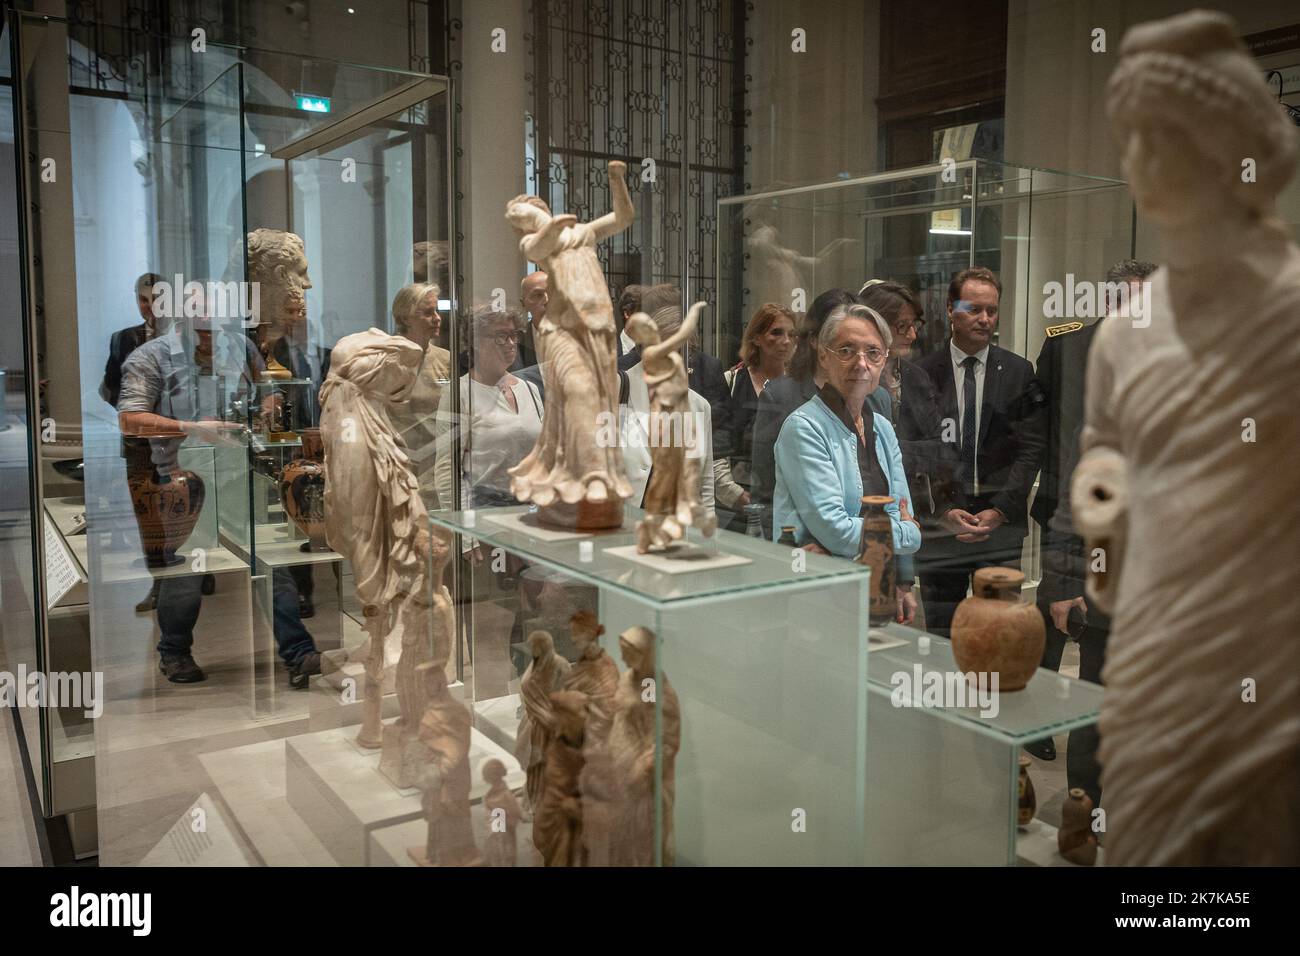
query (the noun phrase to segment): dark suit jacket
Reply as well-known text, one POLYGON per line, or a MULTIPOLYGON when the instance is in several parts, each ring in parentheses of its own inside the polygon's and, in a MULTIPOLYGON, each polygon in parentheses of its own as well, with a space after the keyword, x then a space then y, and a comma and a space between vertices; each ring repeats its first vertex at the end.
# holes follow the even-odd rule
POLYGON ((100 396, 116 409, 120 395, 122 376, 122 367, 129 355, 147 340, 147 327, 143 322, 136 326, 125 328, 113 333, 104 375, 99 391, 100 396))
MULTIPOLYGON (((960 445, 954 440, 954 451, 939 462, 940 480, 947 482, 953 504, 970 512, 995 507, 1005 515, 1007 529, 1023 536, 1028 529, 1028 500, 1043 457, 1045 396, 1028 361, 994 344, 989 352, 983 390, 976 458, 981 493, 973 498, 966 493, 956 469, 960 460, 960 445)), ((915 364, 931 379, 941 421, 949 419, 958 424, 957 394, 948 341, 915 364)), ((949 539, 935 539, 938 544, 949 539)))
POLYGON ((1095 323, 1079 330, 1046 339, 1038 360, 1036 374, 1046 397, 1045 432, 1045 448, 1039 487, 1032 509, 1032 518, 1045 529, 1068 488, 1079 453, 1078 444, 1084 418, 1084 398, 1087 357, 1099 323, 1095 323))
MULTIPOLYGON (((310 406, 304 407, 300 399, 292 411, 290 427, 296 431, 319 424, 319 391, 328 375, 332 350, 321 346, 307 346, 316 349, 320 367, 319 380, 313 381, 311 389, 296 388, 290 395, 290 401, 297 399, 306 391, 310 393, 310 406)), ((276 361, 292 372, 295 378, 311 378, 310 366, 304 362, 301 368, 293 367, 289 346, 285 339, 281 338, 276 340, 271 352, 276 361)))
MULTIPOLYGON (((937 388, 932 378, 915 363, 905 360, 900 364, 902 383, 900 407, 897 420, 893 422, 899 443, 911 496, 911 512, 927 529, 954 504, 951 477, 956 474, 959 466, 958 450, 954 444, 942 442, 942 417, 939 412, 937 388)), ((889 396, 888 390, 882 387, 872 394, 889 396)), ((892 419, 892 400, 888 406, 892 419)))
MULTIPOLYGON (((1087 564, 1083 539, 1068 529, 1073 528, 1070 498, 1070 484, 1080 456, 1080 440, 1085 414, 1085 391, 1087 360, 1099 323, 1094 323, 1079 330, 1048 338, 1044 343, 1037 365, 1037 377, 1043 388, 1047 402, 1045 418, 1045 450, 1038 490, 1030 513, 1042 530, 1043 579, 1039 588, 1039 604, 1070 599, 1084 594, 1087 564)), ((1105 630, 1109 630, 1109 619, 1098 609, 1089 607, 1088 624, 1105 630)))

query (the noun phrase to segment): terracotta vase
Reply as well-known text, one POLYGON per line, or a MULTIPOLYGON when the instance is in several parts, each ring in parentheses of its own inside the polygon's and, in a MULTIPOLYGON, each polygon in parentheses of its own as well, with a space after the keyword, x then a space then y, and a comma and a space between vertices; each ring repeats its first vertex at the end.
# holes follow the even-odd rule
POLYGON ((1063 857, 1071 862, 1086 866, 1094 865, 1097 853, 1097 839, 1091 828, 1094 803, 1082 788, 1071 788, 1062 810, 1062 824, 1058 832, 1058 850, 1063 857))
POLYGON ((147 473, 129 477, 128 483, 147 567, 168 567, 186 560, 175 553, 191 534, 198 520, 205 498, 205 483, 196 473, 187 470, 179 471, 169 476, 161 476, 151 468, 147 473))
POLYGON ((1018 826, 1024 827, 1029 825, 1033 819, 1037 808, 1036 795, 1028 770, 1032 762, 1031 758, 1023 754, 1019 756, 1018 797, 1018 826))
POLYGON ((889 496, 864 496, 861 500, 863 521, 857 562, 871 567, 869 622, 872 626, 883 626, 896 616, 895 575, 891 520, 885 508, 895 500, 889 496))
POLYGON ((1021 601, 1020 594, 1024 573, 1007 568, 990 567, 975 570, 971 595, 958 604, 951 626, 951 644, 956 663, 962 672, 998 674, 998 690, 1002 693, 1024 689, 1041 662, 1046 637, 1043 619, 1037 608, 1021 601))
POLYGON ((309 428, 302 431, 302 457, 291 460, 282 470, 279 483, 281 500, 286 513, 296 527, 310 539, 301 546, 301 550, 321 552, 330 550, 326 540, 325 501, 325 472, 323 460, 323 446, 319 428, 309 428))

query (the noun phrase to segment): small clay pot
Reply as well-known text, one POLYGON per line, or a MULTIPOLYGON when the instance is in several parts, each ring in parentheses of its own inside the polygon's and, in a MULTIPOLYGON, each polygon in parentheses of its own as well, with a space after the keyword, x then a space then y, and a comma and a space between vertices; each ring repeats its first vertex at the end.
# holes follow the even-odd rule
POLYGON ((169 476, 161 476, 152 468, 148 473, 129 478, 128 485, 146 561, 147 567, 166 567, 181 563, 185 559, 175 553, 191 534, 198 520, 205 498, 204 481, 192 471, 179 471, 169 476))
POLYGON ((326 542, 325 499, 325 474, 323 462, 323 446, 318 428, 303 429, 302 438, 303 457, 291 460, 281 472, 279 484, 282 504, 288 517, 309 540, 303 545, 302 550, 319 552, 331 550, 326 542))
POLYGON ((1097 853, 1097 839, 1091 828, 1094 803, 1082 788, 1071 788, 1062 809, 1062 824, 1058 832, 1058 850, 1064 858, 1079 865, 1090 866, 1094 865, 1097 853))
POLYGON ((1032 762, 1031 758, 1023 754, 1019 756, 1018 797, 1018 825, 1025 828, 1033 819, 1037 808, 1036 795, 1028 770, 1032 762))
POLYGON ((1025 576, 1020 572, 1000 566, 975 570, 971 595, 958 604, 951 626, 951 646, 959 670, 981 674, 999 674, 999 692, 1014 692, 1024 688, 1040 665, 1046 637, 1043 619, 1037 608, 1023 602, 1019 596, 1025 576))
POLYGON ((895 500, 889 496, 864 496, 861 500, 861 516, 863 520, 857 562, 871 567, 869 622, 872 626, 881 626, 893 620, 896 614, 895 575, 891 520, 885 508, 895 500))

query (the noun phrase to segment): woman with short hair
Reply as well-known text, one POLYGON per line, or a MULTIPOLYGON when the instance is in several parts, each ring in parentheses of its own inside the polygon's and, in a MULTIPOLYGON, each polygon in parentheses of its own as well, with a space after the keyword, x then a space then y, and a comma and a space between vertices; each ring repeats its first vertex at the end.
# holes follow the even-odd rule
POLYGON ((814 396, 788 416, 776 443, 776 482, 773 513, 778 526, 794 526, 796 542, 807 550, 853 559, 860 553, 862 528, 861 499, 867 495, 889 496, 894 500, 885 509, 891 520, 894 552, 898 555, 913 554, 921 545, 920 529, 909 513, 909 492, 898 441, 887 417, 863 409, 867 396, 877 388, 893 336, 880 314, 862 305, 839 306, 827 317, 817 339, 818 362, 824 381, 814 396))

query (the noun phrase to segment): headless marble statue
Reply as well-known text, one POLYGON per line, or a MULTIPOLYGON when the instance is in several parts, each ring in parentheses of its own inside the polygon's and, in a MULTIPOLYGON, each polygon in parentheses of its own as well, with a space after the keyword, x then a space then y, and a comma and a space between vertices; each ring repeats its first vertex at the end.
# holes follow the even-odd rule
POLYGON ((1103 571, 1094 559, 1087 593, 1096 604, 1114 611, 1100 721, 1108 862, 1120 865, 1296 865, 1300 860, 1300 648, 1293 631, 1300 614, 1300 497, 1296 493, 1294 458, 1300 437, 1294 394, 1300 359, 1300 252, 1273 214, 1274 201, 1296 165, 1297 135, 1225 15, 1196 11, 1130 29, 1110 82, 1108 107, 1136 204, 1160 228, 1169 263, 1152 276, 1147 314, 1139 321, 1114 316, 1103 320, 1090 353, 1082 457, 1072 484, 1076 528, 1106 559, 1103 571))
POLYGON ((411 341, 373 329, 342 338, 333 349, 330 373, 320 392, 322 438, 324 446, 326 530, 329 546, 348 559, 354 571, 356 594, 362 606, 369 647, 366 663, 362 726, 356 742, 373 749, 382 745, 381 712, 385 644, 391 631, 409 624, 413 635, 424 626, 410 617, 428 612, 418 604, 426 600, 428 518, 406 452, 389 418, 388 405, 408 398, 425 354, 411 341))

